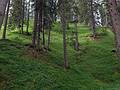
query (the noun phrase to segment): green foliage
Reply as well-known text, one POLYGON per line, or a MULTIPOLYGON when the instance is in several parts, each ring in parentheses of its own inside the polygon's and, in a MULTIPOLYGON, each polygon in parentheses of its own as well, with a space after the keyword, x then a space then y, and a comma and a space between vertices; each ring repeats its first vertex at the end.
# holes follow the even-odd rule
POLYGON ((61 27, 60 22, 55 22, 54 24, 53 22, 53 27, 52 31, 57 32, 61 32, 62 31, 61 27))

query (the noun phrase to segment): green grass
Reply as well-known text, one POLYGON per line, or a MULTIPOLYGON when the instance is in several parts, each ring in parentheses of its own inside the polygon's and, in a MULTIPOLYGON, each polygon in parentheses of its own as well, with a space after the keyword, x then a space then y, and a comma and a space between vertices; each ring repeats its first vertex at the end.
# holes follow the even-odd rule
MULTIPOLYGON (((54 26, 52 34, 51 47, 51 51, 46 53, 44 53, 38 58, 34 58, 30 55, 28 54, 31 52, 27 52, 27 48, 26 44, 30 44, 31 42, 31 36, 27 36, 19 34, 18 33, 13 31, 8 33, 7 38, 10 40, 0 40, 0 90, 120 90, 120 65, 115 53, 111 52, 114 47, 114 41, 113 34, 108 30, 106 35, 100 36, 98 40, 93 40, 89 37, 90 33, 89 28, 86 26, 79 26, 79 33, 80 51, 78 52, 74 51, 68 40, 68 58, 70 66, 70 67, 71 68, 66 71, 64 70, 63 65, 63 55, 62 38, 62 34, 58 31, 54 31, 57 30, 57 26, 54 26)), ((72 25, 70 26, 70 30, 74 29, 72 25)), ((72 35, 70 34, 68 30, 68 35, 72 35)))

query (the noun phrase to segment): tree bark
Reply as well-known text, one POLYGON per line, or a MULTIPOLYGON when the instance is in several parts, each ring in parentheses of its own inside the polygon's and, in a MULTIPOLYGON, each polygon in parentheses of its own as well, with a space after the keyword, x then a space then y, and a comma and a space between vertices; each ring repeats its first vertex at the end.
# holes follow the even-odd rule
POLYGON ((49 28, 48 33, 48 43, 47 48, 49 51, 50 47, 51 35, 51 28, 52 20, 50 15, 48 19, 50 20, 48 20, 49 26, 48 30, 49 28))
POLYGON ((1 38, 6 39, 6 32, 7 26, 8 16, 9 12, 10 0, 9 0, 7 6, 7 8, 5 9, 7 9, 5 17, 5 23, 3 33, 3 37, 1 38))
POLYGON ((33 34, 32 41, 32 45, 35 49, 36 45, 37 30, 37 24, 38 16, 37 5, 36 4, 37 4, 35 0, 35 11, 34 21, 34 25, 33 34))
POLYGON ((6 7, 9 0, 0 0, 0 31, 3 23, 3 22, 5 14, 6 7))
POLYGON ((91 20, 91 28, 93 33, 93 37, 95 40, 96 36, 96 30, 95 19, 94 12, 93 8, 94 10, 93 5, 93 0, 91 0, 90 3, 91 11, 90 9, 91 15, 90 14, 91 18, 90 16, 91 20))
POLYGON ((39 51, 40 49, 40 36, 42 29, 42 20, 43 8, 43 0, 40 2, 40 6, 41 6, 39 9, 38 22, 38 37, 37 44, 39 51))
POLYGON ((28 31, 29 27, 29 20, 30 8, 30 0, 28 1, 27 12, 27 22, 26 33, 29 34, 29 29, 28 31))
POLYGON ((119 14, 117 10, 117 5, 116 0, 108 0, 109 4, 109 9, 110 15, 112 19, 112 23, 114 32, 115 32, 116 46, 117 50, 117 54, 120 60, 120 18, 119 14))
POLYGON ((79 49, 78 37, 78 33, 77 22, 75 22, 75 40, 76 38, 75 45, 75 50, 78 51, 79 49))
POLYGON ((64 55, 64 68, 67 69, 69 67, 68 64, 67 52, 67 48, 66 35, 67 23, 66 25, 67 22, 66 21, 65 8, 65 0, 61 0, 60 3, 61 1, 61 14, 60 12, 61 16, 61 21, 63 32, 63 41, 64 55))
POLYGON ((21 28, 22 26, 21 32, 23 35, 24 27, 24 14, 25 16, 24 12, 25 8, 24 4, 25 6, 25 2, 26 1, 22 0, 22 23, 21 28))
MULTIPOLYGON (((45 32, 44 25, 45 15, 44 17, 45 11, 43 10, 45 10, 43 6, 41 7, 43 7, 42 14, 42 38, 43 42, 42 43, 44 49, 45 47, 45 32)), ((43 1, 44 3, 44 0, 43 1)))

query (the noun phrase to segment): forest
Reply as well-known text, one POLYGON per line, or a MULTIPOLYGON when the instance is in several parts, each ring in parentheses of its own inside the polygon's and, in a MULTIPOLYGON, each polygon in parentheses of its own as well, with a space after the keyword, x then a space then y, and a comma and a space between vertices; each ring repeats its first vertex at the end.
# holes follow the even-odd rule
POLYGON ((0 0, 0 90, 120 90, 120 0, 0 0))

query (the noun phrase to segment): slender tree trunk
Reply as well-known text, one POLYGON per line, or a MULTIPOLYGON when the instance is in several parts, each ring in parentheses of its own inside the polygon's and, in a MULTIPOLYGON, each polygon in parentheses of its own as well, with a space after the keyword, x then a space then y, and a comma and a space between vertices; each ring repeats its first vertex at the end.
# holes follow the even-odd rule
POLYGON ((67 23, 66 20, 65 7, 65 0, 61 0, 60 3, 61 1, 61 20, 63 32, 63 41, 64 55, 64 68, 67 69, 68 67, 68 63, 67 52, 67 48, 66 35, 67 24, 65 23, 67 23))
POLYGON ((43 40, 42 45, 43 43, 43 48, 45 48, 45 35, 44 22, 44 9, 43 7, 43 12, 42 17, 43 15, 42 20, 42 35, 43 33, 42 37, 43 35, 43 40))
POLYGON ((25 2, 26 1, 22 0, 22 27, 21 25, 22 29, 21 32, 23 35, 24 27, 24 14, 25 16, 24 12, 25 8, 24 4, 25 6, 25 2))
POLYGON ((0 0, 0 29, 1 29, 3 22, 3 21, 5 14, 6 7, 9 0, 0 0))
POLYGON ((28 1, 27 12, 27 24, 26 33, 29 34, 29 30, 28 32, 29 26, 29 19, 30 7, 30 0, 28 1))
POLYGON ((51 20, 49 18, 49 24, 48 37, 48 44, 47 48, 49 51, 50 47, 51 35, 51 20))
POLYGON ((75 40, 76 38, 75 44, 75 48, 78 52, 79 48, 78 37, 78 33, 77 22, 75 22, 75 31, 76 29, 75 34, 75 40))
POLYGON ((42 6, 38 9, 41 9, 39 11, 39 15, 38 20, 39 18, 38 23, 38 39, 37 44, 39 51, 40 49, 40 36, 42 29, 42 17, 43 9, 42 4, 43 6, 43 0, 40 2, 40 6, 42 6))
POLYGON ((108 8, 105 8, 105 26, 108 27, 108 17, 107 12, 108 14, 107 9, 108 8))
MULTIPOLYGON (((43 31, 42 35, 43 33, 43 49, 45 46, 45 34, 44 25, 43 24, 42 30, 43 28, 42 32, 43 31)), ((42 22, 44 23, 44 21, 42 22)))
POLYGON ((32 41, 32 45, 35 49, 36 46, 36 42, 37 32, 37 24, 38 16, 37 5, 36 4, 37 4, 35 0, 35 16, 34 19, 35 17, 34 21, 34 25, 33 34, 32 41))
POLYGON ((7 6, 7 8, 5 9, 7 9, 5 17, 5 23, 3 33, 3 37, 1 38, 6 39, 6 34, 7 24, 9 11, 10 0, 9 0, 7 6))
POLYGON ((37 44, 39 51, 40 49, 40 36, 42 28, 42 18, 41 11, 39 11, 39 20, 38 33, 38 37, 37 44))
POLYGON ((95 40, 96 36, 96 30, 95 19, 94 12, 93 8, 94 10, 93 5, 93 0, 91 0, 90 3, 91 11, 90 9, 91 13, 91 28, 93 33, 93 37, 95 40))
POLYGON ((41 27, 40 23, 41 25, 40 20, 40 15, 41 15, 39 10, 38 19, 38 29, 37 42, 37 46, 39 51, 40 49, 40 34, 41 28, 39 27, 41 27))
MULTIPOLYGON (((112 29, 112 31, 115 35, 115 31, 112 18, 108 18, 110 19, 110 25, 112 29)), ((109 12, 110 17, 112 17, 110 11, 111 10, 108 10, 109 12)))
POLYGON ((108 0, 109 4, 109 9, 112 20, 113 29, 115 33, 116 45, 117 50, 117 54, 120 60, 120 18, 119 14, 117 10, 117 5, 116 0, 108 0))
POLYGON ((48 40, 47 49, 50 50, 50 46, 51 38, 51 33, 52 23, 55 19, 53 17, 53 9, 52 11, 53 5, 55 9, 55 5, 53 0, 51 0, 50 3, 50 8, 48 16, 48 40))

